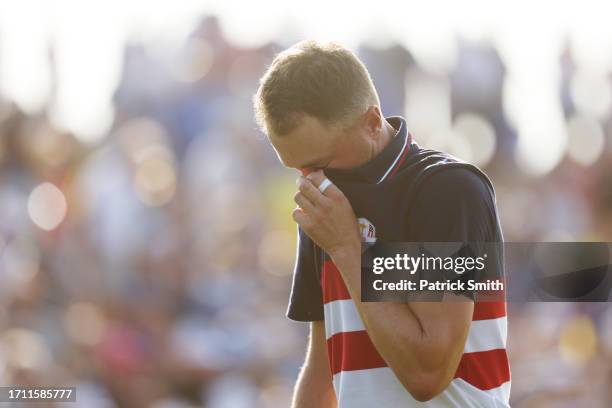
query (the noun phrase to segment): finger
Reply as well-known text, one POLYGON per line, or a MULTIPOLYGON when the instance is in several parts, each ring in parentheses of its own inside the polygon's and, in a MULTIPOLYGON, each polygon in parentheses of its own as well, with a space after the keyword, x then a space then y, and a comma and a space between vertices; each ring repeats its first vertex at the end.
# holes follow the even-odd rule
MULTIPOLYGON (((317 187, 321 185, 327 178, 322 170, 317 170, 310 173, 305 177, 308 179, 317 187)), ((327 196, 332 198, 340 196, 342 193, 333 183, 327 187, 324 192, 323 195, 327 196)))
POLYGON ((300 192, 316 207, 320 206, 324 206, 327 199, 310 180, 304 177, 300 177, 297 181, 297 185, 300 192))
POLYGON ((305 230, 306 230, 309 225, 309 218, 305 211, 304 210, 300 208, 295 208, 292 213, 292 217, 297 224, 305 230))
POLYGON ((298 206, 307 212, 311 213, 315 211, 314 205, 312 203, 302 192, 298 191, 294 196, 294 200, 298 206))
POLYGON ((311 182, 317 186, 319 186, 323 181, 326 177, 322 170, 318 170, 309 172, 306 176, 311 182))

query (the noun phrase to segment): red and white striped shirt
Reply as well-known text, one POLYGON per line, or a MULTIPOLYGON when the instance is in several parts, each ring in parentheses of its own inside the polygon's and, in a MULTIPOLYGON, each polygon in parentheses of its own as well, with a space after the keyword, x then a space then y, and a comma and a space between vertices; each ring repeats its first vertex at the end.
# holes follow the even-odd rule
POLYGON ((411 407, 415 406, 432 407, 508 407, 510 388, 510 370, 506 351, 507 323, 505 302, 476 302, 465 348, 454 378, 444 392, 428 402, 418 402, 408 393, 374 347, 338 270, 330 259, 324 263, 321 281, 323 292, 325 328, 330 366, 339 407, 411 407))

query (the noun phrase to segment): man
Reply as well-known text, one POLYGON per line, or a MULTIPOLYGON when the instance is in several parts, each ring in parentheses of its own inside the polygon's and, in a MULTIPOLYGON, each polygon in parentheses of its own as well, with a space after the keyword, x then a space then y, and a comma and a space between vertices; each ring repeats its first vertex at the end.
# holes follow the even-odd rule
POLYGON ((303 175, 298 178, 293 217, 298 225, 299 243, 288 317, 294 320, 311 322, 311 333, 305 362, 296 385, 293 403, 294 408, 324 407, 405 407, 410 406, 507 407, 509 398, 510 375, 506 350, 506 311, 504 302, 445 301, 441 302, 360 302, 361 241, 375 234, 380 241, 442 241, 481 242, 502 241, 492 187, 486 176, 476 168, 445 154, 423 149, 414 142, 403 117, 383 118, 377 93, 366 69, 353 53, 338 45, 308 41, 299 43, 278 55, 262 78, 254 100, 257 119, 285 166, 302 170, 303 175))

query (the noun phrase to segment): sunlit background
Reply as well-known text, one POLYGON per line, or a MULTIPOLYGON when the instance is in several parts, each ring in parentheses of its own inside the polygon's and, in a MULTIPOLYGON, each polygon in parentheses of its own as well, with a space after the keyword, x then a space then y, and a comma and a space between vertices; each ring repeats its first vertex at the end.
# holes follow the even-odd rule
MULTIPOLYGON (((303 357, 307 327, 284 319, 294 258, 295 226, 290 219, 295 173, 282 168, 253 120, 251 101, 258 79, 276 52, 303 38, 332 39, 351 47, 369 67, 387 115, 404 115, 418 144, 449 152, 479 165, 493 178, 506 241, 612 241, 612 13, 594 1, 546 2, 429 1, 425 2, 329 2, 148 1, 0 0, 0 384, 77 385, 78 407, 286 407, 303 357)), ((605 304, 532 304, 509 304, 509 350, 512 367, 512 407, 612 406, 612 308, 605 304)))

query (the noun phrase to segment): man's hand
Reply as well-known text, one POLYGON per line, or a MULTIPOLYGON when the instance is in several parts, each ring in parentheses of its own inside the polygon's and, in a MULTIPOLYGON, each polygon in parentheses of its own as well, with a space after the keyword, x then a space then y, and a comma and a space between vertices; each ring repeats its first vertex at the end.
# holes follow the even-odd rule
POLYGON ((296 181, 299 191, 295 194, 294 199, 298 206, 292 213, 293 218, 315 243, 332 257, 349 254, 360 256, 361 243, 358 223, 352 208, 346 196, 332 183, 322 194, 317 187, 326 179, 321 169, 311 173, 307 177, 301 176, 296 181))

